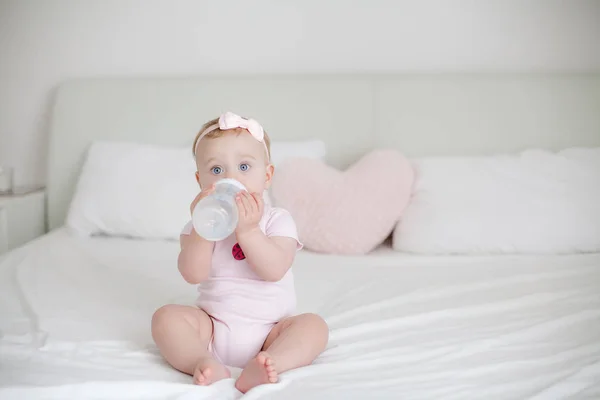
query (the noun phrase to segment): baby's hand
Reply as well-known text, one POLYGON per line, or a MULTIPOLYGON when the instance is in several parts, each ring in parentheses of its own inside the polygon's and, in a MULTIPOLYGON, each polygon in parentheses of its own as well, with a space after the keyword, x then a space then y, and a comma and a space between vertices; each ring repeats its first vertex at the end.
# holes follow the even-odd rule
POLYGON ((262 217, 264 209, 264 202, 261 194, 257 193, 253 193, 251 194, 246 191, 240 191, 236 197, 236 202, 238 209, 239 221, 236 230, 237 234, 248 232, 259 228, 259 223, 262 217))
POLYGON ((204 190, 201 191, 195 198, 192 202, 190 206, 190 214, 192 214, 194 209, 198 202, 209 195, 214 191, 215 187, 213 183, 208 189, 204 190))

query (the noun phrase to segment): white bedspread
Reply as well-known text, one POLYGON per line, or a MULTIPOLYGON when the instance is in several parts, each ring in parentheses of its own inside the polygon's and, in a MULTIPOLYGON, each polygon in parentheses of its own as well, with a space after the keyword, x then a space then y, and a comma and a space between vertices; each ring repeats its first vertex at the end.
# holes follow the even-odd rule
MULTIPOLYGON (((313 365, 282 374, 279 384, 259 386, 248 393, 244 398, 327 399, 369 398, 443 399, 515 399, 600 398, 600 254, 548 257, 432 258, 403 256, 384 248, 369 256, 352 258, 300 253, 294 266, 300 311, 314 311, 325 317, 331 328, 330 346, 313 365)), ((243 395, 235 390, 233 378, 208 387, 193 386, 189 377, 173 370, 162 360, 152 342, 148 325, 153 311, 165 303, 193 303, 196 288, 185 283, 176 270, 177 243, 100 238, 89 239, 73 238, 61 229, 0 259, 0 399, 237 399, 243 395)))

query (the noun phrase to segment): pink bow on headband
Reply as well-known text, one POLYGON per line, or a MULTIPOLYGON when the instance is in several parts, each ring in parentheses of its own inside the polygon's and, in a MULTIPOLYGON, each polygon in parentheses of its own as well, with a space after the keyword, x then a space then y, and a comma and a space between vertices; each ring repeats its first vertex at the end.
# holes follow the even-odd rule
POLYGON ((218 122, 207 128, 201 133, 196 141, 194 152, 195 154, 201 140, 208 134, 217 129, 226 130, 242 128, 248 131, 255 139, 263 144, 268 159, 270 159, 269 151, 264 140, 264 130, 260 124, 256 120, 244 118, 231 112, 226 112, 220 116, 218 122))
POLYGON ((246 129, 254 138, 260 142, 263 142, 264 138, 264 132, 263 128, 256 120, 252 119, 247 119, 240 116, 231 112, 227 112, 220 116, 218 124, 221 130, 228 130, 232 129, 241 128, 246 129))

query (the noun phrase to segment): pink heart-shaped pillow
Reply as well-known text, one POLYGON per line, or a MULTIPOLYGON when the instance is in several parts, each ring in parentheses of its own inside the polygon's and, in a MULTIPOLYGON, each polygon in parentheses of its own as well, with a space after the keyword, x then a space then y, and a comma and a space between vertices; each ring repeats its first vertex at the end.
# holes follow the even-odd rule
POLYGON ((364 254, 372 250, 387 238, 409 203, 414 175, 413 170, 408 160, 399 152, 392 150, 376 150, 369 153, 344 172, 339 171, 318 160, 299 158, 287 160, 275 173, 271 192, 276 206, 287 209, 292 215, 297 225, 299 238, 304 244, 306 248, 317 252, 343 254, 364 254))

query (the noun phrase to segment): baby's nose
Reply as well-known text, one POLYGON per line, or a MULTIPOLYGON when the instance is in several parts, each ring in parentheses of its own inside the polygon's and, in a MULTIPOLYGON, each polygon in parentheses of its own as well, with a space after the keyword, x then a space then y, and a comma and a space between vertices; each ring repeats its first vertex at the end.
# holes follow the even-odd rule
POLYGON ((225 178, 238 180, 239 182, 239 177, 237 172, 233 171, 229 171, 225 174, 225 178))

